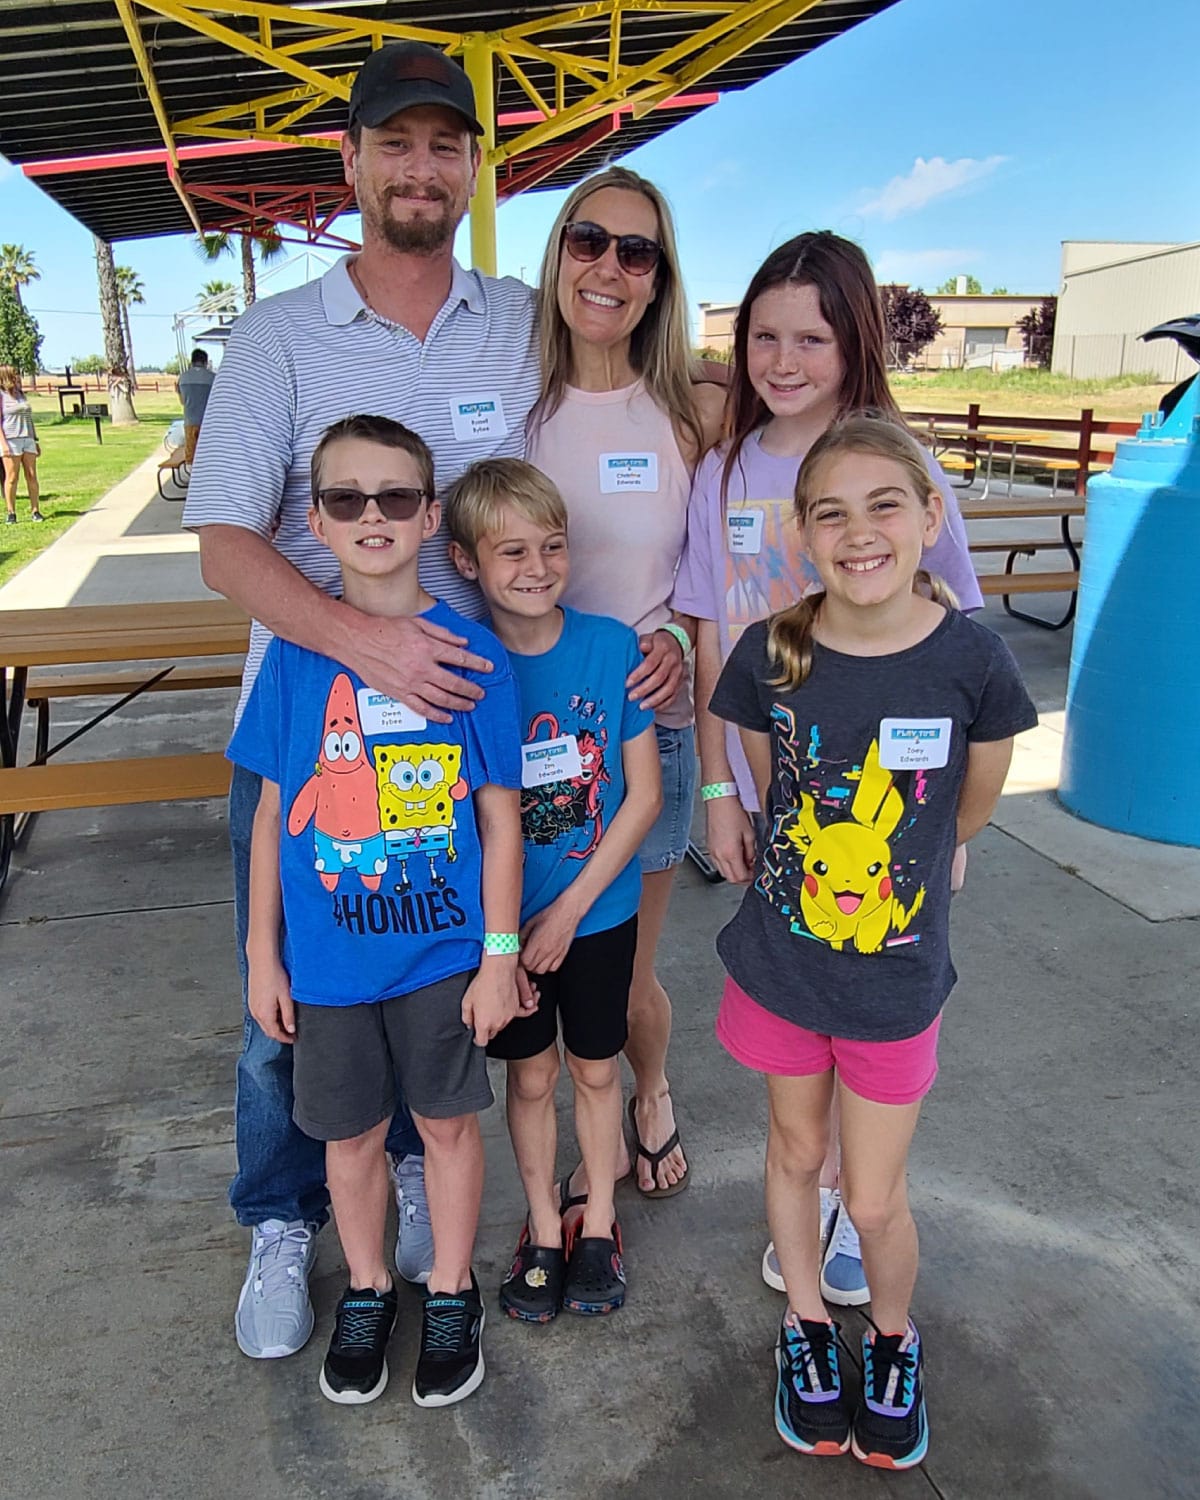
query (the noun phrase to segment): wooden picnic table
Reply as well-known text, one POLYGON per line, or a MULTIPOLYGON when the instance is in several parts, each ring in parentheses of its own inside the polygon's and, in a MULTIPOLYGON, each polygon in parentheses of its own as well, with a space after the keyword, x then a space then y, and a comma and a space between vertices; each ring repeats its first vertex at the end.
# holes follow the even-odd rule
POLYGON ((1061 540, 1050 545, 1067 550, 1071 565, 1068 570, 1048 574, 1014 572, 1016 556, 1032 554, 1037 548, 1037 542, 1022 537, 997 543, 995 548, 1008 553, 1003 573, 978 575, 983 593, 1000 593, 1005 611, 1015 618, 1051 630, 1063 629, 1074 618, 1080 565, 1079 544, 1071 537, 1070 520, 1086 513, 1085 499, 1072 496, 1044 499, 1015 499, 1010 497, 993 501, 982 497, 961 501, 959 508, 964 521, 999 519, 1059 519, 1061 540), (1013 594, 1043 592, 1069 592, 1071 596, 1065 615, 1055 622, 1015 608, 1011 602, 1013 594))
MULTIPOLYGON (((168 680, 178 659, 245 655, 250 623, 243 611, 222 597, 201 600, 84 606, 0 611, 0 783, 9 788, 55 753, 145 691, 159 689, 168 680), (95 695, 121 693, 120 701, 105 709, 53 748, 45 745, 40 714, 36 767, 17 769, 30 668, 102 663, 163 663, 167 665, 104 680, 97 676, 95 695), (4 782, 4 772, 15 772, 4 782)), ((163 783, 130 772, 123 777, 114 769, 151 765, 150 760, 111 762, 97 779, 97 804, 156 799, 146 791, 163 783)), ((0 888, 4 882, 16 837, 28 807, 89 804, 85 789, 71 800, 48 795, 44 801, 31 801, 27 790, 17 799, 22 805, 0 807, 0 888)), ((159 761, 173 760, 172 771, 192 772, 195 786, 207 785, 213 773, 200 767, 201 757, 161 757, 159 761)), ((225 685, 236 673, 211 674, 211 680, 191 679, 179 686, 225 685)), ((88 679, 74 681, 71 692, 80 697, 89 691, 88 679)), ((86 767, 78 766, 78 781, 86 782, 86 767)), ((61 768, 43 768, 52 775, 61 768)))

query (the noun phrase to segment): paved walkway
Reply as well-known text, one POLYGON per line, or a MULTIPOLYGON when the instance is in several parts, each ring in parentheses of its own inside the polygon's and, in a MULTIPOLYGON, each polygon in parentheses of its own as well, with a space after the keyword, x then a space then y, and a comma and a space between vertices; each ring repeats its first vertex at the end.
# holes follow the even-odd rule
MULTIPOLYGON (((1156 883, 1184 911, 1200 884, 1187 854, 1091 831, 1047 805, 1070 640, 1009 621, 993 606, 985 617, 1013 643, 1046 718, 1022 756, 995 825, 979 838, 954 919, 959 985, 947 1014, 942 1066, 915 1144, 911 1182, 924 1245, 915 1309, 928 1345, 933 1444, 924 1471, 885 1477, 850 1462, 808 1462, 784 1449, 771 1428, 772 1346, 782 1301, 761 1284, 763 1090, 711 1040, 720 975, 711 940, 739 897, 684 870, 671 916, 661 972, 677 1008, 671 1070, 694 1182, 682 1197, 654 1204, 619 1190, 630 1268, 630 1303, 615 1319, 528 1329, 494 1315, 494 1294, 520 1223, 519 1188, 497 1107, 485 1119, 490 1171, 476 1267, 489 1297, 488 1380, 478 1397, 442 1413, 419 1411, 406 1396, 418 1327, 416 1296, 404 1291, 387 1395, 363 1411, 331 1407, 315 1384, 343 1271, 335 1235, 324 1233, 315 1284, 319 1328, 307 1349, 283 1363, 254 1364, 237 1353, 230 1322, 247 1249, 223 1202, 232 1163, 230 1093, 240 1031, 222 807, 212 802, 43 815, 17 860, 0 916, 0 1188, 6 1256, 0 1310, 8 1357, 0 1366, 4 1494, 62 1500, 255 1495, 256 1500, 637 1497, 945 1496, 961 1500, 1163 1500, 1196 1495, 1200 1247, 1195 1141, 1195 976, 1200 922, 1162 909, 1153 921, 1129 893, 1156 883), (1043 830, 1057 818, 1090 841, 1088 858, 1043 830)), ((177 535, 179 508, 158 501, 149 465, 2 591, 0 605, 202 594, 192 542, 177 535)), ((227 731, 231 695, 162 695, 138 703, 88 741, 88 756, 139 741, 216 748, 227 731)))

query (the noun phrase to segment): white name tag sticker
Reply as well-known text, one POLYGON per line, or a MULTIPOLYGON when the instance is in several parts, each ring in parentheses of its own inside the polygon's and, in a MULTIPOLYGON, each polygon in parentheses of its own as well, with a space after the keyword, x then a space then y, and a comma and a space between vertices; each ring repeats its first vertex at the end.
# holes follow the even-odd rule
POLYGON ((385 734, 422 732, 427 728, 427 719, 402 702, 365 687, 357 692, 358 712, 363 731, 366 736, 385 734))
POLYGON ((885 718, 880 722, 879 737, 879 759, 881 767, 892 770, 941 769, 948 764, 953 720, 948 718, 930 719, 885 718))
POLYGON ((489 438, 506 436, 508 431, 500 392, 484 392, 451 397, 450 406, 453 429, 456 440, 463 442, 480 441, 489 438))
POLYGON ((762 549, 765 513, 761 507, 727 511, 726 520, 727 546, 730 553, 737 554, 758 555, 762 549))
POLYGON ((569 734, 550 739, 527 742, 521 747, 522 787, 531 788, 575 778, 582 774, 582 765, 576 736, 569 734))
POLYGON ((659 488, 658 455, 654 452, 640 453, 608 453, 599 455, 599 481, 601 493, 607 494, 630 491, 657 492, 659 488))

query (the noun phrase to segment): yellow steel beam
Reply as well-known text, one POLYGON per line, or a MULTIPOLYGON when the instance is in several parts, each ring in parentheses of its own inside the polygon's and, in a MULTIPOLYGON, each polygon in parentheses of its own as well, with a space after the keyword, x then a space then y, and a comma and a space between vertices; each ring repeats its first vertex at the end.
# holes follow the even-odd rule
MULTIPOLYGON (((457 33, 432 28, 396 24, 368 17, 359 17, 339 12, 310 10, 303 7, 260 0, 202 0, 194 0, 193 4, 179 4, 176 9, 189 11, 198 16, 225 14, 271 21, 291 26, 308 26, 320 31, 349 31, 358 36, 371 37, 383 35, 397 39, 425 40, 436 45, 448 45, 459 40, 457 33)), ((181 24, 190 24, 186 19, 181 24)))
POLYGON ((496 233, 496 168, 494 63, 492 45, 487 35, 475 33, 463 37, 463 64, 474 90, 477 116, 485 128, 476 189, 470 205, 470 230, 473 267, 493 276, 497 269, 496 233))
POLYGON ((617 76, 594 90, 590 97, 576 103, 549 120, 539 123, 497 148, 497 161, 506 160, 572 131, 616 102, 640 102, 643 92, 656 99, 666 97, 699 80, 821 2, 817 0, 746 0, 735 15, 730 13, 643 64, 622 70, 617 76), (694 53, 694 60, 676 73, 675 65, 694 53))
POLYGON ((513 55, 502 46, 497 46, 496 54, 536 108, 548 116, 551 112, 543 97, 532 83, 513 55))
POLYGON ((202 232, 200 220, 195 207, 183 188, 178 176, 179 159, 168 115, 140 29, 139 23, 129 0, 115 0, 118 12, 129 41, 164 143, 172 170, 169 178, 197 234, 202 232))

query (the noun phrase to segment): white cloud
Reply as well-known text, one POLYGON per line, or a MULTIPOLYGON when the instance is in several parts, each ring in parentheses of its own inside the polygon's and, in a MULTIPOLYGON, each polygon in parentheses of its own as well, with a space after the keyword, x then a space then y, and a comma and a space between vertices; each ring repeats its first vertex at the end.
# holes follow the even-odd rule
POLYGON ((984 159, 964 158, 949 162, 939 156, 927 159, 918 157, 908 173, 893 178, 859 207, 858 212, 865 217, 876 217, 889 221, 919 210, 935 199, 953 193, 978 182, 989 175, 1009 158, 1002 155, 994 155, 984 159))
POLYGON ((881 284, 893 282, 916 285, 936 274, 943 277, 945 273, 965 274, 983 258, 983 251, 970 248, 938 248, 914 250, 884 250, 872 259, 877 281, 881 284))

